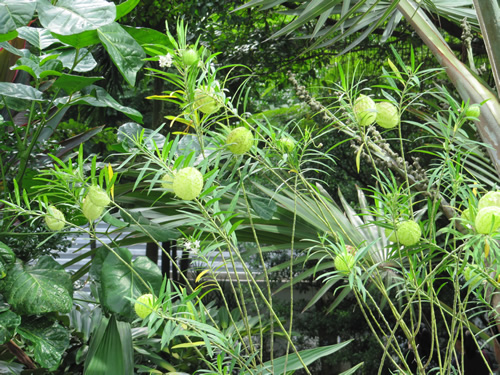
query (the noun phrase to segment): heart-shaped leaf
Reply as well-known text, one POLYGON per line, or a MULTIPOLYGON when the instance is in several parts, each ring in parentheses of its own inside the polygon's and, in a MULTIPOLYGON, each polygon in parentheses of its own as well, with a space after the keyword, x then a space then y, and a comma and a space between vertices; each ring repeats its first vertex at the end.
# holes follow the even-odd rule
POLYGON ((37 0, 2 0, 0 3, 0 34, 6 34, 18 28, 27 24, 32 18, 37 4, 37 0))

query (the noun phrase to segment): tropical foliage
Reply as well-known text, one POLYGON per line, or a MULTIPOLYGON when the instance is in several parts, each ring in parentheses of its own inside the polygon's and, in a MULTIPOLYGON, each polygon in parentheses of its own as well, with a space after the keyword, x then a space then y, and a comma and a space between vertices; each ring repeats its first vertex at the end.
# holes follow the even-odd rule
MULTIPOLYGON (((264 11, 278 5, 289 21, 274 37, 312 29, 312 49, 322 49, 346 37, 349 45, 341 52, 351 54, 382 25, 386 26, 380 41, 390 40, 404 18, 433 52, 440 66, 419 63, 419 49, 404 58, 395 47, 383 60, 376 79, 365 80, 357 66, 336 62, 334 72, 325 77, 326 89, 306 88, 297 74, 287 73, 291 87, 312 112, 295 121, 279 121, 273 112, 250 113, 251 108, 262 107, 267 92, 252 106, 256 78, 245 64, 225 63, 221 53, 210 49, 201 37, 193 37, 181 16, 163 32, 119 24, 140 2, 128 0, 116 5, 106 0, 93 1, 91 7, 84 1, 0 0, 0 46, 11 71, 3 71, 0 84, 3 136, 0 164, 2 173, 0 265, 0 370, 11 373, 118 374, 151 373, 211 374, 370 373, 438 374, 491 373, 500 360, 499 273, 500 199, 498 165, 498 96, 459 61, 429 17, 430 12, 455 22, 465 17, 473 28, 481 27, 498 88, 497 61, 491 36, 499 33, 486 19, 497 11, 495 4, 461 3, 452 9, 447 2, 393 2, 307 1, 296 3, 255 0, 240 7, 260 6, 264 11), (146 99, 168 109, 160 126, 107 93, 96 55, 104 51, 128 86, 135 86, 139 77, 155 86, 146 99), (90 154, 87 141, 103 129, 100 125, 63 140, 58 124, 80 124, 81 106, 110 109, 123 115, 107 155, 90 154), (338 333, 328 341, 320 334, 308 336, 297 331, 301 313, 315 311, 317 322, 349 304, 365 322, 357 333, 338 333), (349 188, 357 193, 357 201, 345 197, 348 185, 334 191, 324 182, 339 164, 350 164, 354 171, 370 176, 366 185, 349 188), (132 257, 131 245, 153 243, 176 270, 178 279, 162 272, 157 264, 146 256, 132 257), (86 234, 92 241, 64 266, 55 260, 66 236, 86 234), (369 336, 378 360, 359 362, 345 352, 369 336), (326 368, 328 358, 343 358, 339 369, 326 368), (82 259, 86 264, 72 274, 67 269, 82 259), (90 294, 75 289, 80 282, 89 286, 90 294), (350 148, 341 159, 338 149, 345 143, 350 148), (172 248, 182 249, 182 260, 173 257, 172 248), (322 145, 330 139, 341 139, 331 147, 322 145), (34 234, 37 240, 23 241, 24 236, 34 234), (48 141, 55 133, 58 144, 48 141)), ((284 114, 300 113, 293 108, 284 114)))

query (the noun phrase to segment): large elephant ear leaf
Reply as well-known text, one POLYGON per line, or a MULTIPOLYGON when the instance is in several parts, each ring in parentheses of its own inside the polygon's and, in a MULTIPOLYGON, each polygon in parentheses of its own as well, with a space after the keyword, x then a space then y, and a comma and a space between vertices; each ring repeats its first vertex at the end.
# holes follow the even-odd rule
POLYGON ((14 311, 20 314, 30 315, 56 312, 67 313, 71 311, 73 286, 71 281, 71 277, 54 259, 49 256, 43 256, 35 265, 29 265, 23 264, 19 259, 7 272, 7 276, 0 282, 0 292, 4 295, 14 311))
POLYGON ((62 355, 64 354, 69 345, 70 339, 68 331, 57 322, 48 321, 45 319, 37 319, 37 320, 23 324, 17 328, 17 332, 25 339, 31 342, 36 362, 45 368, 52 368, 56 366, 60 363, 62 355))
POLYGON ((5 310, 7 311, 0 312, 0 345, 2 345, 10 340, 14 336, 16 328, 21 324, 21 317, 10 310, 5 310))
POLYGON ((101 301, 103 305, 111 311, 130 319, 134 319, 133 303, 131 299, 136 299, 141 295, 149 292, 148 286, 151 285, 154 291, 158 292, 161 287, 162 277, 161 272, 157 265, 146 257, 139 257, 132 261, 132 257, 130 251, 125 248, 119 248, 115 250, 116 255, 110 252, 106 257, 102 265, 100 278, 101 282, 101 301))
POLYGON ((0 279, 3 279, 6 275, 6 273, 9 267, 15 262, 15 257, 16 259, 14 252, 6 245, 2 242, 0 242, 0 279))

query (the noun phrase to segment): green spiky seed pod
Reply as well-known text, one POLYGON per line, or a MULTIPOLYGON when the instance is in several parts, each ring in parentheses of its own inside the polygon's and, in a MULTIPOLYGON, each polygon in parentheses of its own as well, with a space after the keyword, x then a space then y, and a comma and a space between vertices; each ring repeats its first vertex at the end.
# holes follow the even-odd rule
POLYGON ((471 210, 472 209, 468 208, 464 210, 463 210, 461 214, 461 219, 465 221, 470 221, 471 219, 471 210))
POLYGON ((344 274, 348 274, 353 268, 355 264, 355 256, 350 253, 344 253, 337 255, 334 260, 334 265, 336 269, 340 272, 344 274))
POLYGON ((82 206, 82 210, 85 217, 91 222, 92 222, 101 216, 104 210, 104 206, 96 206, 88 196, 83 200, 82 206))
POLYGON ((481 234, 488 234, 492 233, 496 231, 500 228, 500 207, 491 206, 489 207, 485 207, 479 210, 476 216, 475 223, 475 227, 477 232, 481 234))
POLYGON ((481 275, 475 266, 467 265, 463 272, 463 273, 465 280, 469 282, 469 281, 473 280, 474 281, 479 281, 481 276, 481 275))
POLYGON ((468 117, 478 118, 480 116, 481 110, 480 105, 478 104, 471 104, 466 110, 465 115, 468 117))
POLYGON ((65 225, 65 218, 63 213, 54 206, 52 205, 48 207, 47 212, 44 219, 47 226, 50 230, 55 231, 59 231, 63 229, 65 225))
POLYGON ((239 127, 232 130, 229 134, 226 139, 226 143, 228 150, 237 155, 243 154, 249 151, 253 145, 254 139, 252 132, 248 129, 244 127, 239 127))
POLYGON ((360 126, 367 126, 372 124, 376 119, 377 115, 375 102, 369 97, 365 95, 361 94, 354 103, 353 109, 356 119, 360 126))
POLYGON ((142 319, 143 319, 150 315, 153 310, 153 308, 155 301, 155 297, 151 294, 144 294, 139 297, 134 305, 134 309, 137 315, 142 319))
POLYGON ((279 141, 281 146, 282 150, 287 153, 291 153, 294 150, 295 146, 296 143, 294 139, 288 136, 283 136, 285 137, 281 137, 279 141))
POLYGON ((397 126, 400 121, 399 113, 397 107, 392 104, 388 102, 380 102, 376 104, 377 115, 376 113, 376 123, 380 126, 387 129, 393 128, 397 126))
POLYGON ((500 207, 500 191, 491 191, 487 193, 479 200, 478 205, 478 210, 480 210, 487 207, 500 207))
POLYGON ((192 49, 186 49, 188 50, 184 50, 182 54, 182 60, 185 66, 191 66, 195 64, 198 60, 198 54, 196 50, 192 49))
POLYGON ((203 113, 207 114, 211 114, 219 110, 222 105, 218 101, 215 93, 213 89, 208 89, 204 87, 203 88, 199 88, 195 90, 194 107, 203 113))
POLYGON ((109 205, 111 201, 106 191, 98 186, 91 186, 90 188, 87 196, 92 202, 95 206, 104 207, 108 206, 109 205))
POLYGON ((173 182, 173 189, 175 194, 180 198, 184 200, 193 200, 199 196, 203 188, 204 183, 203 179, 203 175, 197 169, 193 167, 187 167, 180 170, 175 174, 173 182))
POLYGON ((175 173, 173 175, 169 173, 167 173, 163 175, 161 179, 161 186, 165 189, 172 190, 173 188, 173 184, 175 173))
POLYGON ((402 222, 397 225, 396 235, 399 242, 400 243, 405 246, 412 246, 419 242, 421 235, 421 230, 419 224, 412 220, 408 220, 402 222))
POLYGON ((396 236, 396 231, 392 228, 384 228, 384 233, 388 241, 395 242, 397 241, 396 236))

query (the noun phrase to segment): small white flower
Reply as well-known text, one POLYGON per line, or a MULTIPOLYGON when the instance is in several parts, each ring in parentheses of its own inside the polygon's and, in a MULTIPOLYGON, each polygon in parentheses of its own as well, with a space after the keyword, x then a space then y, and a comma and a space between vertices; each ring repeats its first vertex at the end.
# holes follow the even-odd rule
POLYGON ((173 59, 170 53, 165 54, 167 55, 161 56, 159 58, 159 66, 162 68, 168 68, 172 66, 173 60, 173 59))
POLYGON ((192 249, 194 250, 195 248, 196 250, 200 248, 200 242, 199 240, 195 240, 192 245, 192 249))
POLYGON ((186 249, 187 250, 191 250, 191 242, 188 241, 183 244, 183 245, 186 249))

